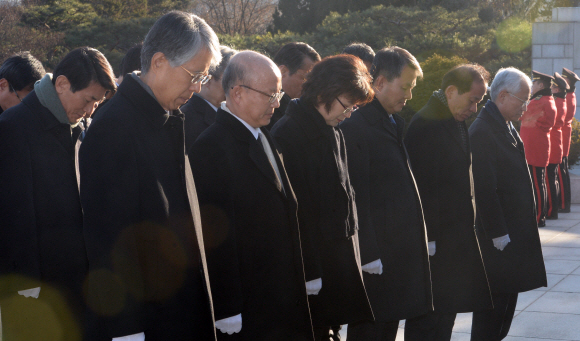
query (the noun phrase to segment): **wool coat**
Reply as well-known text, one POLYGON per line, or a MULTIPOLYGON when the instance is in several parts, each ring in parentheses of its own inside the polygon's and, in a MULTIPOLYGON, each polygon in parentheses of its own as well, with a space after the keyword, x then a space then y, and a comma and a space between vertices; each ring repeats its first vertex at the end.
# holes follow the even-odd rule
POLYGON ((363 282, 359 249, 357 216, 354 195, 348 174, 348 164, 343 134, 339 127, 334 128, 327 125, 324 119, 314 106, 305 104, 299 98, 290 102, 285 115, 272 129, 272 134, 280 147, 289 177, 296 194, 299 206, 298 213, 300 230, 303 242, 303 249, 307 282, 321 277, 323 286, 318 294, 309 296, 313 322, 317 326, 333 326, 365 320, 372 320, 373 316, 363 282))
POLYGON ((190 159, 199 194, 202 216, 202 224, 207 244, 209 276, 212 287, 216 321, 242 314, 242 328, 239 334, 234 334, 230 337, 220 332, 222 339, 255 340, 313 340, 313 332, 308 308, 297 216, 297 203, 281 159, 267 130, 262 127, 261 131, 269 142, 282 179, 278 179, 261 143, 236 117, 220 108, 217 113, 216 122, 202 133, 191 149, 190 159))
POLYGON ((563 157, 568 157, 570 148, 571 140, 572 129, 571 125, 573 120, 575 116, 576 108, 576 96, 574 90, 569 91, 566 95, 566 108, 567 106, 565 121, 562 129, 563 157))
POLYGON ((100 111, 90 128, 80 149, 81 197, 84 213, 84 233, 91 274, 88 283, 88 298, 91 308, 99 315, 98 325, 105 332, 102 340, 145 332, 146 340, 215 340, 207 282, 202 274, 203 252, 197 200, 184 149, 183 115, 177 110, 168 114, 134 77, 126 77, 115 95, 100 111))
POLYGON ((520 132, 525 148, 527 162, 532 166, 537 167, 545 167, 549 164, 550 148, 550 133, 555 123, 557 109, 550 89, 543 89, 534 94, 530 103, 520 119, 521 123, 520 132))
POLYGON ((184 125, 185 133, 185 145, 186 151, 190 150, 198 136, 212 124, 215 122, 216 111, 209 105, 207 101, 195 93, 187 103, 180 108, 185 117, 184 125))
POLYGON ((379 275, 363 272, 364 281, 376 321, 392 321, 420 316, 432 310, 431 284, 427 243, 427 236, 420 199, 403 141, 404 119, 398 115, 391 115, 396 123, 396 128, 390 120, 388 114, 376 98, 372 102, 354 112, 350 118, 342 122, 340 126, 344 133, 349 161, 349 173, 356 196, 356 203, 359 222, 359 240, 361 252, 361 264, 367 264, 379 258, 383 265, 383 274, 379 275))
MULTIPOLYGON (((80 125, 72 129, 69 124, 60 123, 50 111, 40 103, 34 90, 20 104, 5 111, 0 119, 0 208, 0 296, 14 294, 18 291, 41 286, 39 300, 51 307, 53 312, 66 310, 75 318, 83 316, 85 307, 82 292, 82 286, 88 271, 88 266, 83 237, 83 217, 75 168, 75 146, 82 129, 80 125), (51 290, 56 291, 64 300, 64 310, 51 298, 51 290)), ((61 320, 62 325, 69 325, 61 320)), ((82 326, 76 325, 78 331, 82 326)))
POLYGON ((490 292, 475 230, 475 203, 471 163, 471 154, 467 136, 467 152, 462 146, 462 139, 457 123, 448 108, 434 94, 428 102, 412 119, 405 138, 405 142, 421 198, 427 228, 428 240, 436 242, 436 254, 430 258, 433 291, 434 311, 438 313, 457 313, 484 310, 492 307, 490 292))
POLYGON ((567 114, 567 107, 566 96, 565 92, 554 94, 554 101, 556 105, 557 112, 554 125, 550 133, 550 149, 549 164, 559 164, 562 162, 563 152, 562 128, 564 126, 567 114))
POLYGON ((547 285, 546 274, 537 225, 533 187, 525 155, 523 143, 512 124, 507 125, 494 102, 488 101, 470 127, 469 131, 473 160, 473 171, 477 208, 476 227, 492 293, 514 293, 527 291, 547 285), (506 235, 509 234, 510 242, 502 252, 494 247, 492 239, 506 235))

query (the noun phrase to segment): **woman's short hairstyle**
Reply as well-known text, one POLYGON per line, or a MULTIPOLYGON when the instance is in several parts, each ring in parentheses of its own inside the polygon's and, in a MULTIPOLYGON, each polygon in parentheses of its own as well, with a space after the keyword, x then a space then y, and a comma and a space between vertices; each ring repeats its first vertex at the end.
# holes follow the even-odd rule
POLYGON ((160 52, 164 54, 173 68, 182 65, 190 60, 200 52, 206 48, 212 56, 211 65, 219 65, 221 58, 220 47, 218 37, 208 24, 201 18, 193 14, 179 11, 171 11, 159 18, 151 28, 145 38, 143 44, 141 55, 141 69, 143 74, 147 73, 151 65, 151 61, 155 53, 160 52))
POLYGON ((362 105, 371 101, 374 96, 374 92, 372 88, 372 79, 366 67, 360 58, 347 54, 325 57, 321 62, 317 63, 307 75, 307 80, 303 85, 301 98, 305 103, 317 106, 321 103, 325 105, 326 110, 330 110, 333 101, 339 96, 343 95, 347 97, 352 104, 362 105))
POLYGON ((116 89, 115 76, 111 66, 105 56, 99 51, 93 48, 87 47, 80 47, 68 53, 59 63, 55 68, 53 74, 52 83, 55 84, 58 77, 62 75, 66 77, 70 83, 71 87, 70 89, 73 93, 80 90, 87 88, 92 82, 96 82, 105 89, 114 92, 116 89))
POLYGON ((531 90, 532 82, 526 74, 521 71, 513 67, 509 67, 498 70, 490 87, 490 96, 491 100, 495 102, 498 96, 501 91, 506 90, 512 93, 518 93, 521 89, 522 83, 526 82, 531 90))

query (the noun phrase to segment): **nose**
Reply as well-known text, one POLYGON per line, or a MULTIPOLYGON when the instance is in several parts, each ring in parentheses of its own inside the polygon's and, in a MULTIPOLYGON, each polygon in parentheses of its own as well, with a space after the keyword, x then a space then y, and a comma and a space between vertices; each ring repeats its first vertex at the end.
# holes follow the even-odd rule
POLYGON ((405 94, 405 99, 407 100, 411 100, 412 98, 412 91, 410 88, 405 94))
POLYGON ((352 113, 353 112, 349 110, 344 116, 347 118, 350 118, 352 113))
POLYGON ((470 110, 474 113, 478 112, 477 111, 477 103, 473 103, 470 108, 470 110))
POLYGON ((95 111, 98 106, 98 103, 96 102, 91 102, 87 104, 87 106, 83 109, 85 113, 85 116, 91 116, 94 111, 95 111))
POLYGON ((198 83, 191 84, 190 89, 193 93, 199 93, 201 90, 201 86, 202 86, 201 82, 196 82, 198 83))
POLYGON ((280 100, 282 99, 276 99, 276 100, 272 102, 274 108, 279 108, 280 106, 280 100))

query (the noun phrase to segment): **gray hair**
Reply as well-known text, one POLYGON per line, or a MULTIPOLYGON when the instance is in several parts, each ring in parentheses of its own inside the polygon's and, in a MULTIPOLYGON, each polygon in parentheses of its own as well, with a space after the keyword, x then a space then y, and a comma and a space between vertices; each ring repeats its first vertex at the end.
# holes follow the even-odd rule
POLYGON ((246 79, 245 65, 241 65, 243 64, 235 61, 228 64, 223 73, 222 78, 222 86, 224 90, 226 96, 229 97, 229 93, 230 89, 237 85, 239 83, 243 84, 246 79))
POLYGON ((226 46, 220 46, 220 50, 222 59, 219 65, 211 66, 209 70, 209 74, 211 74, 214 79, 218 79, 221 78, 232 56, 234 56, 237 52, 237 51, 226 46))
POLYGON ((512 67, 500 69, 496 74, 490 88, 490 96, 492 101, 495 102, 500 92, 504 90, 508 91, 511 93, 518 93, 521 89, 522 82, 526 82, 531 89, 532 83, 529 77, 521 71, 517 69, 512 67))
POLYGON ((219 41, 217 36, 208 24, 202 19, 194 14, 178 11, 171 11, 158 19, 149 31, 144 40, 141 55, 141 63, 142 73, 146 74, 149 70, 153 56, 156 52, 162 52, 168 60, 172 67, 177 67, 189 61, 201 51, 206 48, 212 56, 211 65, 218 65, 222 59, 219 49, 219 41))

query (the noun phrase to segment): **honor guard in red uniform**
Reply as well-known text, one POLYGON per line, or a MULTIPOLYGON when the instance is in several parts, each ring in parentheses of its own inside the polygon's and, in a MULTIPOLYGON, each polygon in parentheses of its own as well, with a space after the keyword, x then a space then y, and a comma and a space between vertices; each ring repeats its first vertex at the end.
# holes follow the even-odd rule
POLYGON ((560 177, 562 181, 561 188, 561 197, 559 201, 560 205, 560 212, 569 214, 571 201, 570 182, 568 158, 570 147, 572 130, 571 125, 573 119, 575 115, 576 106, 575 83, 580 80, 580 78, 571 70, 563 68, 562 75, 564 79, 568 84, 569 88, 566 92, 566 104, 567 108, 565 120, 562 129, 563 155, 562 162, 559 167, 560 177))
POLYGON ((554 125, 550 133, 550 152, 549 163, 546 169, 546 174, 548 194, 547 211, 547 219, 558 219, 560 191, 562 182, 559 176, 559 165, 561 164, 563 155, 562 136, 562 129, 566 115, 566 92, 569 88, 567 83, 559 73, 554 72, 554 81, 552 84, 552 91, 557 110, 557 112, 554 125))
POLYGON ((532 77, 533 81, 532 90, 533 95, 530 103, 520 119, 522 121, 521 125, 520 134, 524 144, 526 160, 527 160, 534 185, 534 192, 536 196, 538 226, 542 227, 545 226, 545 222, 547 210, 547 194, 545 173, 549 162, 550 148, 550 132, 554 124, 556 113, 556 107, 551 90, 551 84, 554 79, 552 76, 535 71, 532 71, 532 77))

